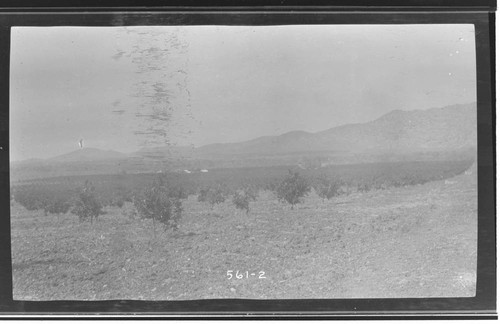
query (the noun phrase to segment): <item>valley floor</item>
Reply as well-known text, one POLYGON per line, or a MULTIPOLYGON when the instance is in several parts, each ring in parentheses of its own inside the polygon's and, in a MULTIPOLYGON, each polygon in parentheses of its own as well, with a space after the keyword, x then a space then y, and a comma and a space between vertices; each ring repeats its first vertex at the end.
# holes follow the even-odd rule
POLYGON ((238 210, 228 201, 212 209, 192 196, 184 203, 185 210, 179 231, 174 233, 157 228, 155 239, 151 221, 129 217, 131 206, 111 209, 96 224, 80 223, 75 215, 44 216, 42 212, 28 212, 17 204, 13 205, 11 214, 14 300, 98 300, 111 299, 178 300, 226 298, 278 299, 341 298, 463 297, 475 295, 477 236, 477 176, 472 174, 410 187, 374 191, 335 198, 324 202, 314 194, 293 210, 277 201, 270 192, 261 192, 257 202, 252 202, 250 214, 238 210), (235 278, 236 272, 243 275, 242 279, 235 278), (228 279, 227 271, 232 271, 233 277, 228 279))

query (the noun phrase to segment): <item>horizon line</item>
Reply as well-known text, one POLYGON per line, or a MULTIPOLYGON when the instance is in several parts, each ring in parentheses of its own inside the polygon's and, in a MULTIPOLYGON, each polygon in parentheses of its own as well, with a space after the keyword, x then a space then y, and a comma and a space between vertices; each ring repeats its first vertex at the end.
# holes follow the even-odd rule
MULTIPOLYGON (((226 145, 244 143, 268 137, 277 137, 296 132, 300 132, 310 134, 312 135, 327 131, 341 127, 371 123, 383 117, 396 111, 412 112, 419 111, 426 111, 434 109, 441 109, 453 106, 467 105, 476 104, 477 107, 477 100, 472 102, 462 103, 457 103, 439 107, 434 107, 423 109, 413 109, 409 110, 399 109, 394 109, 372 120, 366 122, 352 123, 348 123, 331 127, 323 130, 313 132, 302 130, 293 130, 273 135, 264 135, 241 141, 235 142, 219 142, 204 144, 199 146, 183 145, 170 145, 150 147, 149 149, 168 148, 166 147, 177 148, 189 148, 195 150, 203 147, 215 145, 226 145)), ((59 157, 86 149, 92 149, 117 153, 127 155, 131 155, 147 148, 140 149, 129 152, 124 152, 116 150, 97 147, 93 146, 91 147, 86 147, 78 149, 57 155, 45 158, 35 157, 19 160, 9 160, 9 163, 16 163, 34 160, 40 160, 45 161, 59 157)))

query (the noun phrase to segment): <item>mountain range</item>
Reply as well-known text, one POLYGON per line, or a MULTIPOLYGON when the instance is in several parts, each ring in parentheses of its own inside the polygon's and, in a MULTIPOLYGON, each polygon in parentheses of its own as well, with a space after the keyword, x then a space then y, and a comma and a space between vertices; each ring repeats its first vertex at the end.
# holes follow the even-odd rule
POLYGON ((302 131, 294 131, 276 136, 266 136, 243 142, 210 144, 196 148, 188 147, 162 147, 143 149, 131 154, 93 148, 85 148, 47 159, 35 159, 11 163, 11 170, 46 169, 54 165, 65 168, 76 169, 80 166, 88 170, 105 166, 112 171, 118 168, 123 171, 137 172, 162 167, 220 167, 249 165, 254 166, 274 164, 294 164, 302 158, 317 156, 342 158, 338 161, 350 162, 344 157, 356 155, 370 156, 370 162, 377 160, 376 156, 414 155, 418 153, 439 152, 454 152, 476 148, 477 142, 476 103, 470 103, 423 110, 404 111, 394 110, 371 122, 344 125, 314 133, 302 131))
POLYGON ((395 110, 373 121, 366 123, 344 125, 315 133, 310 133, 302 131, 294 131, 277 136, 262 137, 244 142, 228 144, 214 144, 200 147, 197 151, 204 155, 251 154, 283 154, 293 152, 329 151, 344 152, 402 152, 426 150, 445 150, 458 149, 476 144, 476 104, 457 105, 431 109, 409 111, 395 110))

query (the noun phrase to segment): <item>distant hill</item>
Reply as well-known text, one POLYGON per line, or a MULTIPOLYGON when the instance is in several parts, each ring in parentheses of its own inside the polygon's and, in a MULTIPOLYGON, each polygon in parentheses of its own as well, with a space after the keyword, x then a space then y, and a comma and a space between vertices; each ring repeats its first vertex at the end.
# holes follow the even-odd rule
POLYGON ((129 154, 92 148, 85 148, 45 160, 35 159, 11 163, 11 174, 20 178, 31 178, 51 176, 62 174, 97 174, 127 172, 144 172, 190 168, 198 169, 224 167, 247 167, 281 165, 295 165, 309 159, 321 164, 339 164, 418 160, 458 159, 464 151, 468 157, 474 156, 477 144, 476 115, 476 103, 412 111, 394 110, 371 122, 338 126, 324 131, 313 133, 302 131, 294 131, 276 136, 266 136, 243 142, 212 144, 196 148, 192 147, 166 147, 148 148, 129 154))
POLYGON ((220 155, 259 154, 279 154, 303 151, 310 151, 309 146, 314 140, 314 134, 303 131, 293 131, 281 135, 261 137, 248 141, 236 143, 218 144, 213 144, 202 146, 195 151, 198 156, 206 156, 208 157, 220 155))
POLYGON ((118 159, 122 159, 127 158, 127 154, 121 153, 116 151, 108 150, 103 150, 95 148, 85 148, 77 150, 71 152, 48 159, 47 162, 72 162, 95 161, 111 160, 118 159))
POLYGON ((396 152, 406 153, 420 151, 455 150, 470 147, 476 145, 476 103, 471 104, 457 105, 425 110, 417 110, 409 111, 395 110, 373 121, 366 123, 344 125, 315 133, 310 133, 303 131, 294 131, 276 136, 266 136, 243 142, 206 145, 185 153, 198 157, 210 158, 228 155, 270 155, 287 154, 299 152, 335 152, 339 153, 396 152))
POLYGON ((346 125, 334 128, 315 134, 314 142, 310 144, 316 149, 320 148, 324 149, 345 150, 355 152, 380 151, 401 152, 455 150, 475 146, 477 142, 476 117, 476 104, 471 104, 450 106, 425 110, 402 111, 397 109, 371 122, 360 124, 346 125))

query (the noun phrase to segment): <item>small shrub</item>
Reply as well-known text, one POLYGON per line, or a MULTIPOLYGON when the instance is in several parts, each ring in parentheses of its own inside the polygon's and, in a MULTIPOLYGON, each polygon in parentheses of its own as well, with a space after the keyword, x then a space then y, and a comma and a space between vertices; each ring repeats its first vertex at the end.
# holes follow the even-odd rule
POLYGON ((276 192, 277 189, 280 185, 280 181, 275 179, 271 181, 265 185, 265 189, 274 192, 276 192))
POLYGON ((256 190, 251 187, 247 186, 247 187, 237 190, 233 195, 233 199, 232 201, 234 205, 235 205, 237 209, 245 210, 247 214, 249 213, 250 209, 250 201, 255 201, 257 198, 257 194, 256 190))
POLYGON ((371 189, 370 185, 367 183, 358 183, 357 186, 357 191, 360 192, 364 193, 370 191, 371 189))
POLYGON ((42 209, 49 205, 49 199, 48 195, 45 191, 35 187, 31 187, 25 186, 14 191, 14 200, 28 210, 32 211, 42 209))
POLYGON ((220 183, 213 187, 211 187, 205 188, 200 190, 198 196, 198 201, 201 202, 207 202, 211 205, 212 209, 215 205, 225 202, 226 198, 228 194, 228 190, 226 186, 220 183))
POLYGON ((197 198, 198 202, 207 202, 208 200, 208 196, 209 188, 204 188, 199 190, 198 196, 197 198))
POLYGON ((289 174, 278 186, 275 191, 277 197, 280 201, 289 203, 292 209, 297 204, 302 202, 303 198, 309 193, 311 188, 306 179, 301 176, 298 172, 293 172, 289 169, 289 174))
POLYGON ((56 198, 46 206, 45 205, 44 210, 45 214, 65 214, 69 211, 71 207, 71 203, 63 198, 56 198))
POLYGON ((243 190, 245 194, 245 195, 249 197, 251 201, 256 201, 258 196, 258 190, 256 187, 252 186, 245 186, 243 190))
POLYGON ((95 189, 92 185, 90 181, 87 180, 84 187, 78 196, 74 208, 72 209, 72 213, 78 216, 81 222, 89 218, 92 224, 94 219, 97 220, 98 216, 104 214, 101 203, 100 203, 95 194, 95 189))
POLYGON ((324 201, 325 199, 329 200, 334 197, 339 196, 342 192, 341 187, 342 189, 342 183, 339 181, 322 177, 315 182, 314 187, 315 191, 324 201))
POLYGON ((134 205, 139 215, 144 218, 148 219, 152 219, 154 235, 156 235, 155 226, 157 220, 163 225, 164 230, 170 229, 177 230, 180 219, 183 211, 181 198, 177 197, 179 189, 174 187, 169 189, 165 181, 160 177, 157 181, 143 191, 142 194, 134 198, 134 205))
POLYGON ((120 208, 122 208, 125 202, 125 200, 121 194, 115 194, 111 199, 111 200, 109 203, 110 206, 114 206, 120 208))
POLYGON ((212 207, 213 208, 214 206, 225 202, 226 198, 228 194, 228 191, 226 186, 222 184, 218 184, 213 188, 209 189, 207 197, 208 201, 212 207))
POLYGON ((187 199, 189 195, 188 191, 183 187, 181 186, 176 186, 172 188, 171 188, 169 192, 170 196, 174 198, 183 199, 187 199))

